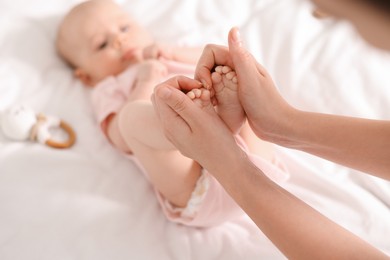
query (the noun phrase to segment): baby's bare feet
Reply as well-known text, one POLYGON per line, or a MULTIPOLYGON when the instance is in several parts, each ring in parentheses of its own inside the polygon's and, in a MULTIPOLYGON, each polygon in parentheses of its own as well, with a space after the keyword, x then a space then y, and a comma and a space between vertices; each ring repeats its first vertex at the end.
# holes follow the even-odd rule
POLYGON ((194 101, 194 103, 198 105, 199 107, 203 108, 207 107, 208 108, 212 108, 211 100, 210 91, 205 88, 202 88, 198 89, 192 89, 191 91, 187 92, 187 96, 194 101))
POLYGON ((217 101, 217 110, 219 115, 224 121, 228 126, 234 134, 237 134, 245 121, 245 113, 240 103, 238 95, 238 82, 236 74, 234 70, 227 66, 217 66, 211 76, 213 84, 213 88, 215 92, 215 97, 217 101))

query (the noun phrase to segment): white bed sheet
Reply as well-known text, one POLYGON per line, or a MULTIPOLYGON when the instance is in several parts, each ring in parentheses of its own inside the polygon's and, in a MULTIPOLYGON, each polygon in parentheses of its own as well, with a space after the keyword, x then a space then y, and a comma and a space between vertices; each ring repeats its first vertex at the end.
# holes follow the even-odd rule
MULTIPOLYGON (((62 118, 74 127, 78 137, 76 145, 72 149, 58 151, 38 144, 9 141, 0 134, 0 259, 261 259, 285 259, 282 255, 255 226, 247 216, 210 229, 195 229, 170 223, 163 216, 150 185, 136 167, 110 146, 100 132, 92 115, 87 91, 73 78, 71 73, 55 54, 53 42, 60 17, 68 8, 81 1, 0 0, 0 111, 12 104, 25 104, 38 111, 62 118)), ((232 1, 210 0, 121 0, 121 4, 154 33, 158 40, 196 45, 210 43, 225 44, 229 28, 238 24, 246 45, 271 73, 284 97, 297 107, 308 110, 385 119, 390 119, 390 95, 388 90, 390 61, 389 55, 370 47, 360 39, 348 24, 331 20, 319 21, 310 16, 311 5, 303 0, 236 0, 232 1)), ((303 153, 278 147, 278 153, 286 163, 291 173, 291 179, 283 186, 338 223, 390 254, 390 187, 389 183, 303 153)))

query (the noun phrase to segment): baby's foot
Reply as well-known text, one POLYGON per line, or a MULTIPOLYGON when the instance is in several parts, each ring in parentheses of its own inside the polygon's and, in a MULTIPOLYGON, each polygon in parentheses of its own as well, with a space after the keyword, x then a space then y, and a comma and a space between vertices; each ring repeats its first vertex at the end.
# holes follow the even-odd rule
POLYGON ((191 91, 187 92, 187 96, 194 101, 195 104, 202 108, 212 108, 214 111, 211 101, 210 91, 205 88, 201 88, 199 89, 192 89, 191 91))
POLYGON ((228 126, 233 133, 237 134, 245 121, 245 113, 240 103, 238 95, 238 83, 236 74, 234 70, 227 66, 217 66, 211 76, 213 84, 213 88, 215 92, 215 97, 217 101, 217 109, 218 113, 221 118, 228 126))

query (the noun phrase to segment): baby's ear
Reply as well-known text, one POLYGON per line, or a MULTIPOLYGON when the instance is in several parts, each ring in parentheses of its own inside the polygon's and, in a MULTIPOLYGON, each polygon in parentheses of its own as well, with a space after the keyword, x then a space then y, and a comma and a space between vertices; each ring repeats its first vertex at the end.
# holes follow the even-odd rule
POLYGON ((83 70, 80 68, 78 68, 74 70, 74 76, 80 80, 84 85, 89 86, 93 86, 93 83, 91 78, 89 74, 88 74, 83 70))

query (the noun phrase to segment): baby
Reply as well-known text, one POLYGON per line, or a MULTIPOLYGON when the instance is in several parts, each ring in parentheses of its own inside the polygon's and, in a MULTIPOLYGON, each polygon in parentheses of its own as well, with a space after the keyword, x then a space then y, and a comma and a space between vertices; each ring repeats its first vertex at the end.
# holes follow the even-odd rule
MULTIPOLYGON (((85 86, 92 88, 91 97, 97 120, 103 132, 111 144, 137 162, 155 189, 158 199, 167 218, 175 222, 198 227, 206 227, 218 224, 243 214, 241 210, 213 177, 196 162, 182 155, 165 137, 155 113, 150 98, 155 85, 168 78, 178 74, 192 77, 197 60, 201 53, 201 48, 170 46, 157 44, 147 30, 137 23, 114 2, 109 0, 92 0, 77 5, 65 16, 59 28, 56 44, 59 55, 73 68, 74 74, 85 86)), ((234 71, 225 66, 217 68, 213 74, 215 83, 214 91, 223 101, 218 104, 218 112, 235 133, 239 131, 243 111, 238 110, 237 118, 230 119, 229 115, 231 108, 228 103, 230 98, 237 98, 237 85, 234 71)), ((196 101, 208 92, 205 90, 196 89, 186 94, 196 101)), ((274 174, 280 170, 264 163, 274 174)))

